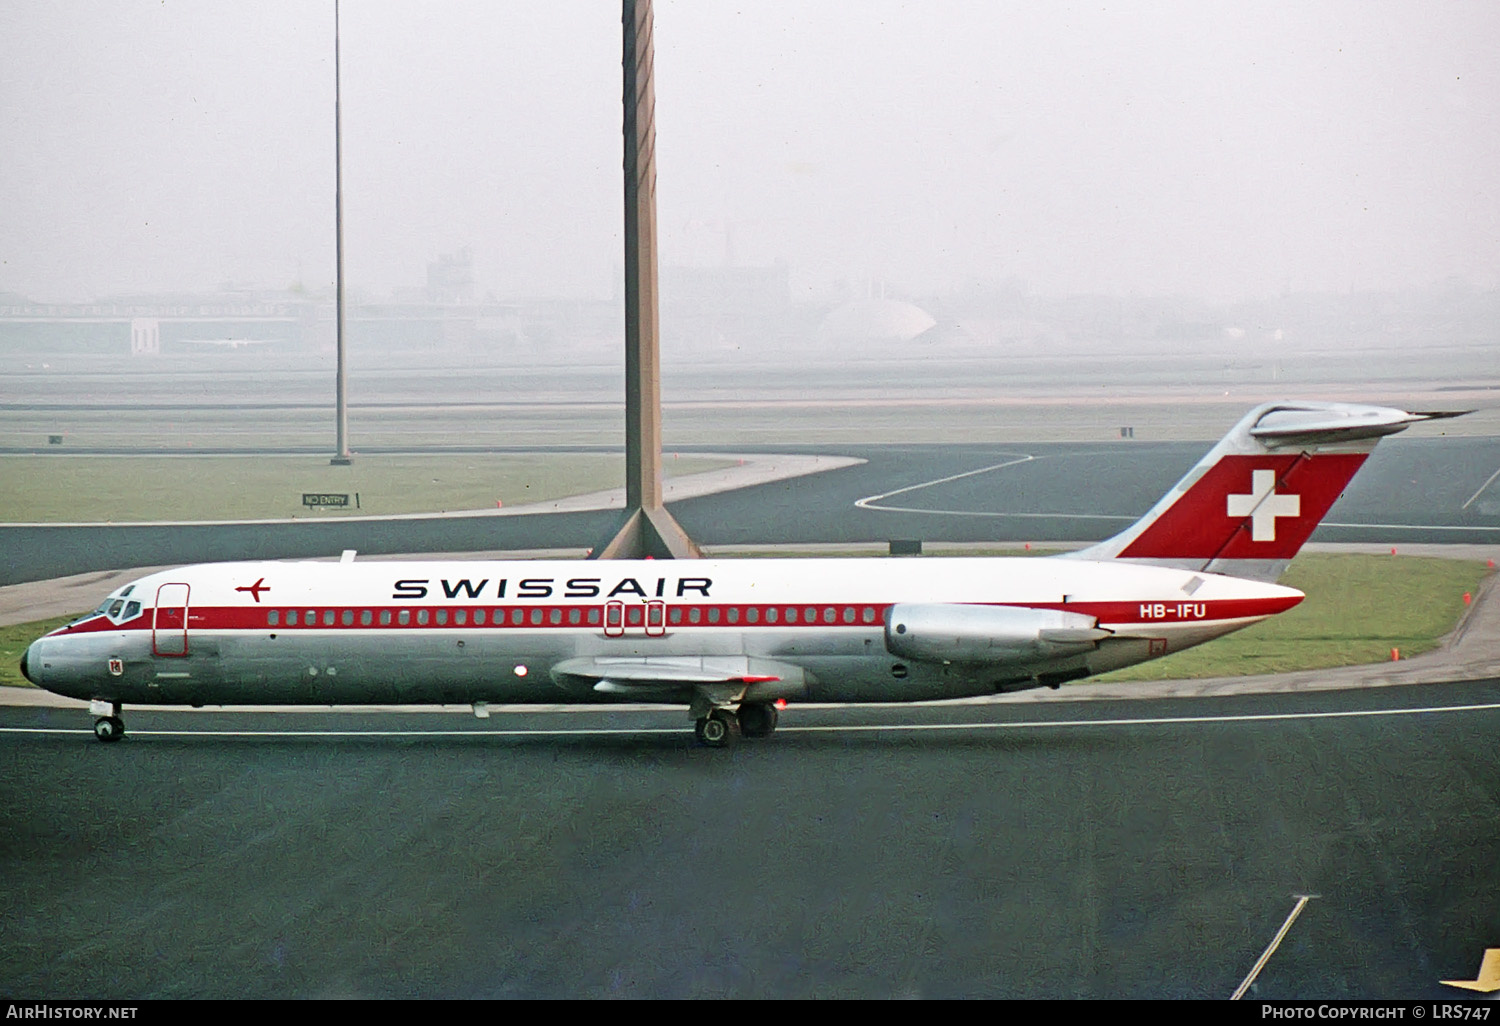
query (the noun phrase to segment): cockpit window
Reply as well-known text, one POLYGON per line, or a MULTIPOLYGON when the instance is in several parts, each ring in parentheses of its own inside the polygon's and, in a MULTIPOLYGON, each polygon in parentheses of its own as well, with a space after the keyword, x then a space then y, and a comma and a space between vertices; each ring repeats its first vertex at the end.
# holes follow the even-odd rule
POLYGON ((124 598, 129 596, 133 590, 134 586, 133 584, 124 588, 120 593, 120 597, 124 598))
POLYGON ((116 599, 110 604, 107 615, 112 619, 116 619, 124 606, 124 601, 121 599, 116 599))
POLYGON ((130 601, 125 608, 123 616, 124 620, 129 620, 135 618, 139 613, 141 606, 140 602, 136 601, 130 601))

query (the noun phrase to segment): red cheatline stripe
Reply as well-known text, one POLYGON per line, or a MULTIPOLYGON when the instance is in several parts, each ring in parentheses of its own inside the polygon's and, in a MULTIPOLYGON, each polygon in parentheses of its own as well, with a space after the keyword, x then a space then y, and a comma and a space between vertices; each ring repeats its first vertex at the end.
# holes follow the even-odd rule
MULTIPOLYGON (((605 608, 599 604, 527 606, 421 606, 203 607, 190 608, 188 630, 413 630, 538 629, 575 628, 606 629, 605 608), (288 623, 289 615, 296 614, 297 623, 288 623)), ((803 603, 798 605, 668 604, 660 620, 653 618, 648 629, 676 631, 702 627, 743 629, 799 627, 834 627, 867 628, 882 626, 890 603, 828 604, 803 603)), ((1190 623, 1263 617, 1285 611, 1302 600, 1297 596, 1203 601, 1149 601, 1000 603, 996 606, 1070 612, 1096 617, 1101 624, 1190 623)), ((58 635, 126 630, 151 631, 153 624, 152 610, 118 626, 101 615, 55 631, 58 635)), ((624 606, 624 623, 609 622, 608 630, 647 628, 645 605, 624 606)), ((157 623, 158 630, 182 631, 180 617, 169 624, 157 623)))

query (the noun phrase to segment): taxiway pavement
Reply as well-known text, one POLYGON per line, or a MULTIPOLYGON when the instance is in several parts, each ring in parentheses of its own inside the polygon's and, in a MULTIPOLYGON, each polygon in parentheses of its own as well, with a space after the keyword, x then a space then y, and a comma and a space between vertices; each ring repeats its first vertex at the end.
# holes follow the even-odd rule
POLYGON ((1500 859, 1500 681, 1393 688, 1125 702, 789 710, 774 737, 721 752, 696 748, 682 712, 597 710, 473 717, 316 712, 293 716, 131 711, 128 738, 101 746, 70 709, 0 708, 0 925, 0 991, 35 997, 701 997, 1229 997, 1303 895, 1314 895, 1247 993, 1248 998, 1465 997, 1438 981, 1471 978, 1484 949, 1500 940, 1500 908, 1489 882, 1500 859))
MULTIPOLYGON (((839 446, 832 450, 788 448, 765 464, 801 467, 796 474, 757 482, 736 468, 710 474, 712 491, 693 495, 683 490, 669 508, 692 537, 706 546, 863 543, 914 538, 934 543, 1081 542, 1105 538, 1143 514, 1209 447, 1195 442, 1121 442, 1105 444, 839 446), (834 469, 813 473, 819 459, 834 469)), ((323 518, 219 524, 0 525, 0 585, 116 568, 237 559, 300 558, 335 555, 345 548, 375 554, 568 548, 579 552, 599 543, 614 521, 615 497, 597 496, 560 505, 417 517, 323 518)), ((1382 444, 1313 536, 1317 542, 1436 542, 1485 544, 1500 541, 1500 453, 1493 438, 1394 438, 1382 444)))

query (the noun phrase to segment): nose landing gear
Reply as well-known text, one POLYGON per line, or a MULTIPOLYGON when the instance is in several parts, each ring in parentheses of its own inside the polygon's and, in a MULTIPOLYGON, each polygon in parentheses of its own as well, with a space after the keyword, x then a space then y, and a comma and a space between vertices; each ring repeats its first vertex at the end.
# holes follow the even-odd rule
POLYGON ((107 743, 117 741, 125 735, 124 722, 120 715, 121 709, 120 703, 101 700, 95 700, 90 703, 90 712, 95 715, 94 732, 99 741, 107 743))

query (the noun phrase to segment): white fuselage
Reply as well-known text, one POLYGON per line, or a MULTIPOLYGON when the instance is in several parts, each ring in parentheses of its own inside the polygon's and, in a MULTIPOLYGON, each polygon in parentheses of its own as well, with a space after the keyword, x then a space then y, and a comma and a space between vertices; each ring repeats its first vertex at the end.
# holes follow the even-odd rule
POLYGON ((45 688, 74 697, 140 704, 542 703, 616 700, 689 701, 694 679, 722 672, 742 700, 909 701, 969 696, 1100 673, 1190 647, 1296 605, 1302 593, 1278 585, 1164 567, 1052 558, 884 558, 655 561, 289 562, 206 564, 153 574, 115 592, 98 612, 35 642, 26 655, 26 675, 45 688), (937 610, 994 606, 1097 624, 1099 638, 1084 644, 997 647, 993 654, 955 659, 902 657, 893 641, 892 609, 937 610), (597 668, 579 676, 568 667, 597 668))

